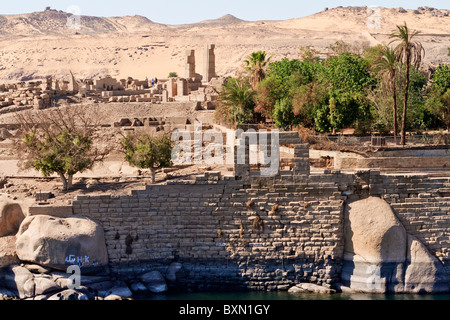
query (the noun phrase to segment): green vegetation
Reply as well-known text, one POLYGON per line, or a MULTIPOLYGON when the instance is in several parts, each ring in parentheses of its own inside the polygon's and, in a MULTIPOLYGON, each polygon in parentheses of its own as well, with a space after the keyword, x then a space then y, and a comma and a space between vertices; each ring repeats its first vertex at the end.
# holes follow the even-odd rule
POLYGON ((390 36, 392 41, 389 45, 378 45, 373 47, 359 48, 341 41, 335 43, 327 58, 321 58, 319 52, 310 47, 300 47, 299 59, 282 59, 278 61, 271 61, 266 52, 260 51, 249 55, 244 63, 248 76, 236 79, 230 78, 220 97, 221 104, 216 113, 216 119, 234 126, 260 122, 272 122, 276 127, 286 130, 303 127, 322 133, 333 133, 345 128, 352 128, 359 134, 379 132, 396 136, 400 131, 402 144, 406 144, 406 131, 447 128, 450 126, 449 102, 450 96, 450 72, 449 65, 443 65, 438 68, 430 80, 420 69, 425 52, 420 42, 415 39, 420 31, 412 30, 405 24, 397 26, 390 36), (398 107, 404 109, 399 113, 398 107))
POLYGON ((248 80, 244 78, 237 79, 229 79, 227 83, 224 86, 222 91, 219 96, 219 106, 216 113, 216 119, 223 121, 227 124, 235 127, 245 124, 252 123, 254 119, 254 112, 256 91, 253 90, 248 80))
POLYGON ((396 84, 397 74, 399 71, 399 64, 395 55, 395 51, 390 48, 386 46, 382 49, 381 54, 378 58, 374 60, 373 69, 376 73, 378 78, 380 87, 392 95, 393 111, 393 127, 394 141, 397 142, 398 125, 397 122, 397 93, 396 84))
POLYGON ((412 39, 421 32, 414 30, 410 31, 406 24, 397 26, 397 31, 394 31, 389 37, 393 39, 390 43, 398 43, 394 50, 398 61, 402 62, 405 66, 405 82, 402 123, 401 136, 401 144, 406 145, 406 128, 409 90, 409 85, 410 77, 409 79, 411 65, 417 68, 420 67, 423 55, 425 54, 424 49, 421 43, 412 39))
POLYGON ((59 175, 62 181, 64 192, 72 189, 73 176, 77 173, 91 169, 96 162, 102 161, 108 150, 101 151, 95 147, 94 142, 95 127, 92 115, 87 115, 78 108, 73 107, 65 110, 58 109, 51 111, 38 113, 34 115, 30 113, 22 114, 17 116, 23 132, 24 137, 23 142, 19 147, 19 153, 26 153, 20 157, 27 160, 23 163, 26 168, 33 168, 40 172, 46 177, 50 176, 55 173, 59 175))
POLYGON ((153 136, 144 133, 140 135, 128 135, 122 142, 125 154, 125 160, 131 165, 143 169, 150 169, 152 176, 152 183, 155 183, 156 170, 158 169, 172 166, 172 155, 173 143, 170 136, 164 135, 153 136))
POLYGON ((170 72, 168 76, 168 78, 177 78, 178 76, 179 75, 175 72, 170 72))
POLYGON ((432 83, 428 90, 428 97, 426 101, 425 108, 430 116, 432 122, 431 125, 436 127, 441 125, 447 128, 447 130, 450 130, 450 65, 440 65, 435 72, 432 78, 432 83))
POLYGON ((265 78, 266 74, 266 69, 271 57, 268 57, 265 51, 257 51, 259 52, 254 52, 248 56, 246 60, 244 60, 245 70, 249 71, 251 79, 253 85, 253 89, 257 89, 258 84, 265 78))

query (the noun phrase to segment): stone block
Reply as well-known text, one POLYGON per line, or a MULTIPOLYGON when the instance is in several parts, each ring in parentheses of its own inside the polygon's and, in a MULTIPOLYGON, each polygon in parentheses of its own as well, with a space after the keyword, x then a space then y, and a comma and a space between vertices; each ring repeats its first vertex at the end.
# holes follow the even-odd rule
POLYGON ((71 206, 31 206, 29 209, 29 215, 32 216, 43 215, 47 215, 57 217, 62 217, 60 218, 73 216, 73 207, 71 206))

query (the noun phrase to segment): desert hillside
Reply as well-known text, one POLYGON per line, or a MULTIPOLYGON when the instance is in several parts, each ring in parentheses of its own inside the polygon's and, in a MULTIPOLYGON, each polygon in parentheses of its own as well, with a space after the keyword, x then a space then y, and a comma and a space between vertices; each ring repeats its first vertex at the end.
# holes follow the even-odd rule
POLYGON ((42 79, 48 76, 65 77, 72 71, 77 78, 91 78, 107 75, 122 78, 130 76, 142 79, 146 77, 166 77, 170 71, 184 76, 185 50, 196 49, 197 72, 202 73, 203 47, 210 43, 216 44, 216 69, 218 75, 234 75, 239 69, 244 58, 253 51, 262 50, 274 55, 273 59, 298 58, 299 46, 313 46, 326 56, 330 45, 340 40, 361 46, 389 43, 389 33, 399 24, 406 22, 410 28, 421 30, 420 40, 426 49, 425 63, 435 65, 450 61, 447 52, 450 42, 450 10, 424 7, 413 10, 379 8, 375 10, 365 7, 337 7, 303 18, 280 21, 245 21, 230 15, 189 25, 162 25, 141 16, 111 17, 100 17, 80 16, 80 29, 67 28, 67 21, 73 14, 53 10, 17 15, 0 15, 0 82, 12 82, 42 79))

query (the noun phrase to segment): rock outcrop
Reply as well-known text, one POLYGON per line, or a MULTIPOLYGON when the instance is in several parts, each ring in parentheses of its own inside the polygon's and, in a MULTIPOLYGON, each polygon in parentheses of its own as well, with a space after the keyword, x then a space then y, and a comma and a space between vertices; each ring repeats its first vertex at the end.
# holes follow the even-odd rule
POLYGON ((142 282, 150 292, 155 293, 162 293, 167 291, 168 289, 165 279, 159 271, 152 271, 141 275, 140 279, 142 282))
POLYGON ((404 282, 405 290, 407 292, 415 293, 430 292, 440 293, 441 292, 449 292, 449 280, 447 274, 439 260, 431 254, 423 244, 416 237, 409 235, 408 238, 406 266, 404 282))
MULTIPOLYGON (((135 294, 141 295, 166 292, 168 288, 165 277, 157 270, 136 274, 136 278, 125 281, 112 278, 109 274, 108 259, 103 229, 99 224, 90 219, 79 216, 64 218, 46 215, 27 216, 22 222, 16 236, 2 237, 13 244, 15 249, 14 256, 19 257, 9 261, 4 261, 11 263, 2 265, 0 271, 0 300, 6 297, 15 299, 38 300, 94 300, 98 299, 113 300, 132 299, 135 294), (78 265, 81 273, 77 283, 68 267, 78 265)), ((183 266, 178 263, 174 263, 167 268, 166 277, 174 286, 182 273, 183 266)))
POLYGON ((299 293, 311 293, 328 294, 332 294, 336 293, 336 290, 331 288, 310 283, 301 283, 291 287, 288 291, 288 293, 294 293, 292 294, 299 293))
POLYGON ((114 279, 108 275, 98 275, 94 276, 82 275, 78 284, 74 283, 73 278, 71 274, 35 265, 22 264, 6 267, 0 270, 0 300, 6 298, 11 299, 34 300, 114 300, 134 299, 136 296, 140 297, 156 293, 162 293, 167 291, 167 287, 164 279, 159 271, 152 271, 136 275, 136 278, 127 281, 114 279))
POLYGON ((440 293, 449 291, 448 277, 441 262, 431 254, 425 246, 416 238, 408 234, 403 226, 396 216, 388 203, 380 198, 371 197, 363 200, 353 202, 347 205, 345 216, 345 244, 344 263, 342 273, 342 283, 354 290, 362 292, 381 293, 440 293))
POLYGON ((21 205, 17 202, 2 196, 0 198, 0 237, 16 234, 21 224, 25 217, 21 205))
POLYGON ((16 254, 15 247, 15 243, 16 239, 15 236, 8 236, 6 237, 0 237, 0 269, 8 266, 17 264, 19 261, 16 254))
POLYGON ((35 285, 34 276, 29 270, 24 267, 20 266, 13 266, 5 269, 0 276, 3 287, 9 290, 13 293, 15 297, 22 299, 30 298, 34 296, 35 290, 35 285))
POLYGON ((108 263, 108 258, 103 229, 99 224, 90 219, 83 217, 60 218, 42 215, 44 216, 29 216, 23 221, 17 234, 16 247, 17 255, 21 261, 25 261, 60 270, 66 271, 69 266, 74 265, 78 265, 84 274, 99 271, 106 267, 108 263))

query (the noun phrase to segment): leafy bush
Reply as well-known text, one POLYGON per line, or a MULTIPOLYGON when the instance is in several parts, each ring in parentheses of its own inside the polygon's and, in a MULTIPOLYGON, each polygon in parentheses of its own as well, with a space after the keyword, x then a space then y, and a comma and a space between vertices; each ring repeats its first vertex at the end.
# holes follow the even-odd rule
POLYGON ((285 98, 278 101, 275 106, 273 113, 273 117, 276 127, 280 128, 283 130, 287 130, 292 126, 297 124, 293 111, 292 102, 290 98, 285 98))
POLYGON ((156 169, 172 166, 172 155, 173 143, 170 136, 164 135, 152 136, 152 135, 144 133, 140 135, 128 135, 122 142, 125 154, 125 160, 131 165, 143 169, 150 169, 152 174, 152 183, 155 182, 156 169))
POLYGON ((227 124, 237 126, 252 123, 254 119, 254 114, 256 91, 255 92, 247 79, 241 78, 234 79, 232 78, 227 81, 219 95, 219 102, 220 104, 215 115, 216 120, 223 121, 227 124))
POLYGON ((39 171, 46 177, 55 173, 59 175, 63 183, 63 187, 64 191, 70 190, 72 186, 73 177, 76 173, 91 169, 96 162, 103 160, 109 150, 107 148, 100 150, 94 143, 95 128, 94 117, 85 113, 82 109, 75 107, 71 107, 63 110, 59 108, 51 111, 40 112, 33 115, 30 113, 21 114, 17 116, 24 135, 23 143, 18 145, 19 153, 24 160, 24 166, 28 168, 33 168, 39 171))

